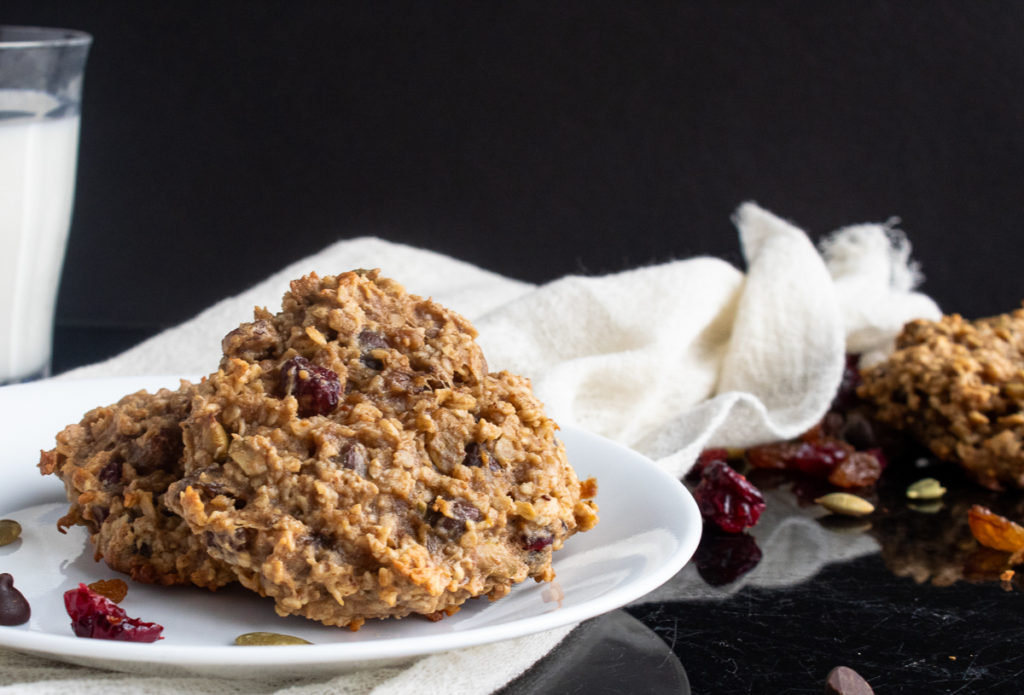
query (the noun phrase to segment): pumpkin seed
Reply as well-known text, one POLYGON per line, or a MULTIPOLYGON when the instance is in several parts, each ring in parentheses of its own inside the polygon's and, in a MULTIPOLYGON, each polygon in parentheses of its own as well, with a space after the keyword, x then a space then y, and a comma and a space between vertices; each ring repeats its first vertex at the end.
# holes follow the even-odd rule
POLYGON ((858 496, 847 493, 836 492, 828 494, 816 499, 815 502, 831 512, 846 516, 863 516, 872 513, 875 508, 870 502, 858 496))
POLYGON ((240 635, 235 639, 235 644, 245 646, 297 645, 308 644, 313 644, 304 639, 295 636, 270 632, 253 632, 240 635))
POLYGON ((914 483, 907 488, 906 494, 908 498, 918 500, 935 500, 941 498, 947 491, 937 479, 928 477, 920 480, 914 483))
POLYGON ((10 519, 2 519, 0 522, 0 546, 4 546, 12 543, 20 537, 22 530, 21 526, 17 521, 10 519))

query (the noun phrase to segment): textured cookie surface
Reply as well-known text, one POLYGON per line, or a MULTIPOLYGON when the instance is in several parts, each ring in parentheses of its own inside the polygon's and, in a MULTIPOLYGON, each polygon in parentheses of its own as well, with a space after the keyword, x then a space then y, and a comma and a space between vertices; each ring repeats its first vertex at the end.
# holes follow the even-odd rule
POLYGON ((499 597, 525 578, 552 579, 551 555, 569 536, 596 524, 592 482, 581 486, 527 380, 507 373, 489 374, 471 326, 458 315, 429 300, 409 295, 397 284, 371 272, 295 280, 278 315, 263 312, 225 338, 222 368, 199 385, 184 423, 185 477, 172 485, 164 499, 206 545, 209 554, 228 564, 246 587, 273 598, 280 614, 301 614, 328 624, 358 626, 367 618, 451 612, 471 596, 499 597))
POLYGON ((57 448, 42 455, 40 469, 63 478, 72 505, 62 523, 88 526, 99 558, 140 580, 167 584, 189 582, 213 588, 234 580, 274 601, 278 612, 356 628, 367 619, 421 614, 435 619, 452 613, 471 596, 502 597, 517 581, 552 579, 551 555, 573 534, 597 523, 594 481, 579 482, 527 379, 503 372, 490 374, 468 321, 430 300, 414 296, 373 270, 320 278, 313 274, 293 282, 278 315, 257 308, 254 319, 226 335, 219 370, 196 384, 152 395, 142 392, 90 413, 58 435, 57 448))
POLYGON ((110 567, 143 582, 167 584, 191 583, 213 589, 235 579, 226 566, 210 557, 184 521, 164 505, 163 496, 170 484, 181 477, 183 446, 180 424, 190 407, 192 385, 184 382, 177 391, 161 390, 155 394, 140 392, 125 397, 112 406, 97 408, 87 413, 80 423, 68 426, 57 436, 55 449, 41 453, 40 470, 45 474, 54 474, 63 480, 71 506, 59 523, 60 528, 79 523, 88 529, 97 559, 104 559, 110 567))
POLYGON ((863 371, 859 395, 875 404, 878 419, 912 433, 942 459, 959 462, 980 484, 996 489, 1007 486, 1024 487, 1024 309, 1012 313, 970 322, 957 315, 946 316, 937 322, 919 320, 909 323, 897 338, 896 351, 884 362, 863 371))

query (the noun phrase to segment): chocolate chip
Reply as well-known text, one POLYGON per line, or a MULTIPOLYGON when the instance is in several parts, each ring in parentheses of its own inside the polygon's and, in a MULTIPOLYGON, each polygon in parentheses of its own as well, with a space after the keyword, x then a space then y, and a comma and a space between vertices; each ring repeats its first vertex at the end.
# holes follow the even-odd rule
POLYGON ((474 506, 468 503, 460 501, 452 501, 449 506, 452 517, 445 516, 437 512, 432 513, 430 520, 440 534, 453 538, 461 535, 466 530, 466 521, 471 520, 475 522, 483 520, 484 516, 482 512, 474 506))
POLYGON ((117 460, 113 460, 106 464, 100 471, 98 475, 99 481, 106 487, 112 487, 120 483, 122 475, 122 469, 121 462, 117 460))
POLYGON ((380 349, 387 349, 390 347, 384 335, 369 329, 364 329, 358 336, 360 346, 367 350, 380 349))
POLYGON ((480 445, 475 442, 468 442, 465 447, 465 457, 462 463, 468 467, 479 467, 483 465, 483 458, 480 445))
POLYGON ((340 464, 345 468, 353 471, 364 478, 367 472, 367 457, 365 448, 362 444, 356 443, 346 445, 339 456, 340 464))
POLYGON ((24 596, 13 585, 13 576, 8 573, 1 573, 0 578, 0 625, 11 626, 25 624, 31 616, 30 606, 24 596))
POLYGON ((825 695, 873 695, 874 691, 868 683, 854 670, 844 666, 837 666, 828 675, 825 690, 825 695))
POLYGON ((363 364, 370 369, 376 371, 380 371, 383 369, 384 365, 383 361, 368 354, 364 354, 360 359, 363 364))

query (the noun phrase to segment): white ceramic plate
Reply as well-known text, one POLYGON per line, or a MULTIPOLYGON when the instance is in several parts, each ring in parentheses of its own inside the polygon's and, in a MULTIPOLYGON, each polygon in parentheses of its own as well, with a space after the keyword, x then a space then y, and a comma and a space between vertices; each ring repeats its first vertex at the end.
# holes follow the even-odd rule
POLYGON ((560 434, 580 479, 595 475, 599 482, 600 523, 592 531, 572 537, 555 557, 556 580, 549 585, 526 581, 496 603, 481 599, 469 601, 459 613, 436 623, 416 618, 369 622, 358 632, 328 627, 297 617, 281 618, 274 613, 271 601, 241 589, 223 589, 215 593, 191 587, 158 588, 132 582, 122 606, 130 616, 164 624, 164 639, 148 645, 73 637, 61 596, 76 585, 119 575, 95 560, 84 529, 76 526, 63 536, 54 525, 67 508, 61 481, 38 474, 39 450, 52 448, 55 433, 93 407, 110 403, 133 391, 177 385, 176 379, 150 377, 37 383, 0 388, 0 472, 0 518, 15 518, 23 527, 22 539, 0 549, 0 571, 9 572, 33 609, 27 625, 0 628, 0 645, 75 663, 139 672, 196 673, 226 677, 328 673, 403 661, 415 656, 515 638, 595 617, 641 597, 671 578, 694 553, 702 523, 696 505, 684 486, 638 453, 584 431, 566 428, 560 434), (272 631, 301 636, 315 645, 249 648, 232 645, 238 633, 272 631))

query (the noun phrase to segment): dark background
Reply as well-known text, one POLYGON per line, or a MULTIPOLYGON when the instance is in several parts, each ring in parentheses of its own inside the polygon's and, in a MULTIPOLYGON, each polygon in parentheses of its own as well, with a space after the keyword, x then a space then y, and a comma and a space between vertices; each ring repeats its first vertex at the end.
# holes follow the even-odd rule
POLYGON ((182 1, 159 3, 64 0, 4 0, 1 22, 74 27, 95 35, 86 79, 76 207, 58 310, 57 370, 69 366, 61 347, 83 332, 106 330, 91 359, 128 346, 340 238, 370 234, 435 249, 517 278, 542 282, 570 272, 600 273, 704 252, 741 262, 730 214, 744 200, 753 199, 818 236, 846 224, 900 218, 928 278, 924 288, 947 310, 975 317, 1011 309, 1024 297, 1019 276, 1024 109, 1024 2, 925 2, 449 3, 182 1))

